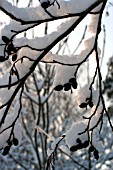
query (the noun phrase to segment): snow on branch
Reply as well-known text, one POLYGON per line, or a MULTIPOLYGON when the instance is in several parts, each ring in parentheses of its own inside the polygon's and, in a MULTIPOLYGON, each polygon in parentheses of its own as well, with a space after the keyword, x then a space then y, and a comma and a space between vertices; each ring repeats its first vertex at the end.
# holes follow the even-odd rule
MULTIPOLYGON (((102 77, 100 67, 100 57, 101 51, 98 46, 98 37, 101 31, 101 22, 104 9, 107 1, 105 0, 72 0, 68 1, 58 0, 40 0, 39 6, 32 8, 18 8, 7 1, 0 0, 0 9, 11 18, 10 23, 0 30, 1 35, 0 44, 0 65, 9 62, 8 70, 0 76, 0 149, 3 150, 2 155, 7 155, 12 145, 18 145, 22 135, 21 133, 20 116, 22 109, 22 99, 24 94, 36 103, 41 105, 48 100, 54 90, 60 93, 61 91, 74 93, 76 90, 76 101, 79 108, 85 112, 84 110, 88 110, 88 116, 84 115, 82 120, 74 123, 65 133, 66 134, 56 140, 54 140, 48 152, 49 157, 47 163, 47 170, 50 166, 54 170, 54 153, 58 150, 56 149, 63 150, 59 146, 65 138, 65 146, 62 148, 67 148, 69 157, 70 152, 74 152, 87 147, 89 152, 93 152, 94 157, 97 161, 99 158, 99 149, 101 144, 98 142, 96 135, 100 133, 103 125, 103 118, 106 113, 111 129, 113 130, 112 122, 107 111, 103 95, 102 82, 102 77), (36 68, 39 63, 47 63, 54 66, 54 80, 50 84, 54 83, 50 94, 47 96, 44 92, 44 98, 39 97, 39 92, 44 88, 38 88, 37 82, 34 80, 37 90, 37 94, 39 98, 37 102, 28 93, 24 91, 24 86, 27 89, 26 81, 36 68), (87 26, 84 37, 80 43, 81 47, 78 54, 76 51, 71 55, 60 54, 52 52, 52 48, 71 33, 81 22, 87 15, 90 15, 91 19, 87 26), (59 19, 65 19, 56 30, 48 34, 46 34, 42 37, 37 37, 30 39, 26 37, 17 38, 17 35, 46 22, 58 20, 59 19), (78 74, 81 66, 89 61, 92 56, 95 56, 96 67, 90 82, 81 86, 79 85, 78 74), (98 81, 98 88, 94 87, 98 81)), ((49 137, 48 132, 37 126, 39 132, 49 137)), ((42 74, 43 78, 46 75, 42 74)), ((63 42, 66 43, 67 39, 63 42)), ((38 113, 41 113, 40 109, 38 113)))
POLYGON ((93 4, 96 5, 93 8, 99 5, 102 1, 102 0, 97 1, 95 0, 86 0, 88 1, 80 0, 79 2, 76 0, 66 1, 62 0, 58 1, 59 7, 60 7, 58 10, 58 6, 54 3, 51 3, 53 4, 49 6, 49 10, 48 11, 51 16, 48 16, 48 14, 41 6, 41 5, 34 8, 29 8, 27 7, 23 9, 12 5, 11 3, 6 1, 7 0, 2 1, 2 0, 0 2, 0 9, 5 13, 11 17, 11 18, 24 24, 26 24, 28 22, 29 24, 35 21, 36 22, 47 19, 51 18, 53 19, 58 17, 58 20, 60 16, 69 17, 68 15, 70 14, 70 17, 72 13, 72 16, 80 15, 88 8, 93 4), (76 14, 75 12, 76 10, 76 14))

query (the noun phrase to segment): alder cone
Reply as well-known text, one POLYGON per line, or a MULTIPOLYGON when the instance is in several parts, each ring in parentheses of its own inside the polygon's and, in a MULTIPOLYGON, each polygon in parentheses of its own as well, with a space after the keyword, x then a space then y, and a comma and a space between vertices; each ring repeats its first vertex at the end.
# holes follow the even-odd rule
POLYGON ((78 143, 82 143, 80 139, 78 137, 76 141, 78 143))
POLYGON ((5 36, 0 37, 2 38, 2 39, 6 44, 9 43, 9 38, 5 36))
POLYGON ((63 87, 62 85, 58 85, 53 89, 56 91, 60 91, 64 88, 63 87))
POLYGON ((78 149, 83 149, 83 145, 84 144, 80 143, 76 146, 78 146, 78 149))
POLYGON ((74 89, 78 88, 77 87, 77 83, 75 78, 71 78, 70 80, 69 78, 69 82, 74 89))
POLYGON ((91 107, 93 107, 93 102, 91 101, 89 101, 89 107, 93 108, 91 107))
POLYGON ((94 146, 92 146, 89 148, 89 152, 93 152, 95 150, 94 146))
POLYGON ((75 83, 72 83, 72 87, 75 89, 77 89, 77 82, 73 82, 75 83))
POLYGON ((99 153, 95 148, 94 152, 94 156, 97 161, 99 158, 99 153))
POLYGON ((12 57, 12 61, 14 62, 17 58, 17 54, 14 54, 12 57))
POLYGON ((71 78, 70 80, 69 78, 69 83, 71 83, 71 84, 76 82, 76 79, 75 78, 71 78))
POLYGON ((20 143, 18 141, 15 137, 13 140, 13 144, 16 146, 20 143))
POLYGON ((64 91, 69 91, 71 88, 71 84, 70 83, 66 83, 65 85, 64 83, 64 91))
POLYGON ((78 150, 78 146, 76 145, 75 145, 71 147, 70 150, 72 152, 74 152, 78 150))
POLYGON ((85 141, 83 144, 83 147, 86 148, 89 146, 89 141, 85 141))
POLYGON ((87 103, 82 103, 78 106, 81 108, 86 108, 87 107, 87 103))
POLYGON ((46 9, 50 6, 50 2, 48 1, 49 2, 45 2, 41 3, 42 8, 46 9))
POLYGON ((15 49, 13 44, 11 44, 13 43, 9 44, 7 48, 8 52, 14 51, 15 49))
POLYGON ((10 147, 11 146, 6 146, 4 149, 3 153, 1 154, 4 156, 5 156, 9 153, 10 147))
POLYGON ((12 144, 12 141, 8 141, 8 144, 11 148, 12 144))

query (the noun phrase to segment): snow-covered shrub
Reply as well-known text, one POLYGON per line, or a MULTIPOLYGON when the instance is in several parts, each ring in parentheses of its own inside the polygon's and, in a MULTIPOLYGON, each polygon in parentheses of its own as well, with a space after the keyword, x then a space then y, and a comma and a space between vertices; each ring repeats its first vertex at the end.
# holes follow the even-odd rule
MULTIPOLYGON (((67 94, 77 93, 76 102, 83 112, 84 113, 88 112, 88 115, 84 114, 83 116, 83 120, 78 120, 64 132, 65 134, 58 138, 58 140, 52 140, 52 144, 48 152, 49 157, 47 163, 47 169, 54 168, 54 154, 58 148, 62 150, 59 145, 65 137, 66 144, 63 146, 69 148, 72 153, 83 148, 87 148, 89 152, 93 152, 95 159, 99 160, 99 148, 97 145, 97 140, 96 135, 97 131, 101 132, 103 124, 103 118, 106 113, 109 124, 113 131, 113 126, 106 108, 105 101, 103 96, 102 81, 102 77, 100 67, 100 59, 101 51, 98 45, 98 37, 101 31, 101 22, 104 9, 107 1, 99 0, 72 0, 68 1, 62 0, 40 0, 38 5, 35 7, 30 7, 20 8, 11 4, 8 0, 0 0, 0 9, 11 18, 9 23, 0 29, 0 62, 1 66, 8 61, 8 70, 1 73, 0 82, 0 109, 1 113, 0 118, 0 148, 3 155, 7 155, 12 145, 18 145, 22 135, 20 121, 24 126, 27 132, 26 124, 28 119, 20 120, 20 114, 22 111, 23 104, 22 99, 27 95, 31 103, 35 121, 35 124, 42 126, 42 128, 38 127, 39 134, 41 135, 41 143, 47 150, 47 139, 45 146, 43 143, 43 135, 50 140, 51 139, 48 133, 49 129, 49 115, 46 120, 45 118, 50 106, 45 104, 53 92, 54 93, 60 93, 62 89, 67 94), (68 37, 77 27, 87 15, 90 19, 87 25, 87 29, 83 38, 74 53, 70 54, 59 53, 59 51, 54 53, 52 49, 55 45, 59 43, 59 49, 60 51, 65 43, 68 47, 67 41, 68 37), (25 37, 19 37, 19 33, 23 33, 44 23, 55 22, 56 20, 60 20, 61 24, 48 34, 46 29, 44 36, 37 35, 31 38, 25 37), (83 86, 79 81, 79 71, 82 65, 88 63, 92 57, 95 57, 95 71, 93 71, 91 79, 87 84, 83 83, 83 86), (46 72, 40 67, 40 63, 47 63, 54 67, 53 70, 46 68, 46 72), (35 77, 34 73, 39 63, 38 71, 42 74, 35 77), (47 75, 48 77, 49 71, 54 78, 49 81, 47 75), (35 92, 33 85, 29 90, 30 84, 33 80, 36 90, 35 92), (30 94, 31 90, 34 95, 37 95, 38 101, 30 94), (37 84, 36 77, 38 77, 43 80, 38 83, 37 84), (37 105, 41 105, 40 107, 32 105, 32 101, 37 105), (36 117, 35 110, 38 107, 38 114, 36 117), (51 90, 47 87, 53 85, 51 90), (42 114, 41 122, 40 119, 40 115, 42 114), (97 89, 95 87, 98 82, 97 89), (29 76, 33 74, 32 78, 29 76), (63 45, 61 44, 64 39, 63 45)), ((41 167, 41 163, 40 152, 43 152, 44 161, 47 153, 40 148, 40 151, 37 151, 37 134, 35 128, 35 139, 29 138, 33 146, 37 152, 37 158, 39 162, 39 166, 41 167)), ((57 118, 61 124, 62 124, 59 115, 57 118)), ((65 127, 61 126, 59 132, 65 127)), ((59 106, 56 107, 56 113, 58 110, 59 106)), ((44 168, 45 168, 46 163, 44 162, 44 168)), ((76 42, 76 38, 72 40, 76 42)), ((66 113, 69 110, 65 110, 66 113)), ((27 135, 29 136, 29 131, 27 135)), ((53 122, 55 122, 55 118, 53 122)))

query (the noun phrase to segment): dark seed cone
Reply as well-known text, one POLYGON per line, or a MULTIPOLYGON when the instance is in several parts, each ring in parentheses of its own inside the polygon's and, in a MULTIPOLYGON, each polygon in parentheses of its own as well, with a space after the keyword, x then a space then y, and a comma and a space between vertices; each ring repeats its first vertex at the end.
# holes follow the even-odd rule
POLYGON ((81 108, 86 108, 87 107, 87 103, 82 103, 78 106, 81 108))
POLYGON ((75 90, 77 87, 77 83, 75 78, 71 78, 70 80, 69 78, 69 82, 75 90))
POLYGON ((42 8, 46 9, 50 6, 50 2, 45 2, 41 3, 42 8))
POLYGON ((63 87, 62 85, 58 85, 53 89, 56 91, 60 91, 64 88, 63 87))
POLYGON ((93 152, 95 150, 94 146, 90 146, 89 151, 89 152, 93 152))
POLYGON ((72 87, 75 89, 77 89, 77 82, 73 82, 75 83, 72 83, 72 87))
POLYGON ((7 53, 10 55, 13 50, 14 53, 16 49, 15 48, 13 44, 9 44, 7 48, 7 53))
POLYGON ((78 146, 78 149, 83 149, 83 145, 84 144, 80 143, 76 146, 78 146))
POLYGON ((6 146, 4 149, 3 153, 1 154, 4 156, 5 156, 9 153, 10 147, 11 146, 6 146))
POLYGON ((18 140, 15 138, 13 138, 13 143, 16 147, 19 143, 18 140))
POLYGON ((81 143, 82 143, 80 139, 78 138, 77 137, 76 142, 80 144, 81 143))
POLYGON ((69 83, 71 83, 71 84, 76 82, 76 79, 75 78, 71 78, 70 80, 69 78, 69 83))
POLYGON ((72 152, 74 152, 78 150, 78 145, 75 145, 71 147, 70 150, 72 152))
POLYGON ((9 141, 7 142, 10 147, 12 146, 12 141, 9 141))
POLYGON ((65 85, 64 83, 64 91, 69 91, 71 88, 71 84, 70 83, 66 83, 65 85))
POLYGON ((17 54, 14 54, 12 57, 12 61, 14 62, 17 58, 17 54))
POLYGON ((85 141, 83 144, 83 147, 86 148, 89 146, 89 141, 85 141))
POLYGON ((9 43, 9 38, 5 36, 0 37, 2 38, 2 39, 6 44, 9 43))
POLYGON ((94 156, 97 161, 99 158, 99 153, 95 148, 94 152, 94 156))
POLYGON ((88 105, 89 103, 89 107, 93 108, 92 107, 94 106, 92 101, 89 101, 88 105))

